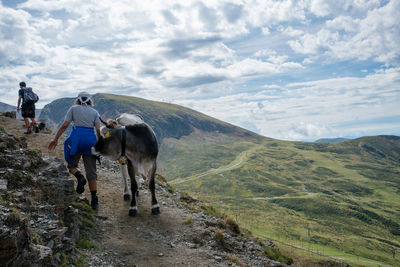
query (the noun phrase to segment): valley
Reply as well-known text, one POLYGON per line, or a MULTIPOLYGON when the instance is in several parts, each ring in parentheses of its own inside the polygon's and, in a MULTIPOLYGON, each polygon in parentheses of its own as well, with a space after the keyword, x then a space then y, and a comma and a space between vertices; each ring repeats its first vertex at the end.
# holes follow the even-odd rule
MULTIPOLYGON (((373 266, 377 264, 393 263, 393 248, 398 248, 398 226, 399 195, 396 188, 381 179, 371 179, 375 170, 383 171, 382 166, 391 166, 385 171, 387 176, 384 180, 399 181, 399 168, 396 163, 386 159, 380 159, 363 151, 357 154, 349 153, 349 149, 354 149, 354 144, 327 145, 323 150, 319 145, 316 149, 303 149, 307 144, 274 140, 268 140, 263 143, 252 146, 246 150, 239 151, 237 157, 229 163, 191 176, 175 178, 168 174, 168 168, 163 168, 172 185, 205 201, 232 217, 259 236, 305 248, 309 248, 352 264, 356 264, 364 260, 373 266), (335 150, 334 154, 328 150, 335 150)), ((182 173, 187 173, 184 159, 197 158, 214 158, 214 154, 200 145, 198 149, 192 147, 190 154, 176 155, 181 163, 182 173)), ((239 139, 233 146, 241 147, 239 139)))

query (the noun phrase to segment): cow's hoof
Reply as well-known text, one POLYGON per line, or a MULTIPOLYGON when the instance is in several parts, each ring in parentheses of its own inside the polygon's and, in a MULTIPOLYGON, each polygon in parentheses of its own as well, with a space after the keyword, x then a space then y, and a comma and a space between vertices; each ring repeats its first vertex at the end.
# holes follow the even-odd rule
POLYGON ((130 194, 125 194, 124 196, 124 200, 127 201, 129 201, 131 198, 130 194))
POLYGON ((156 207, 152 208, 152 214, 154 215, 156 215, 160 214, 160 208, 159 207, 156 207))
POLYGON ((138 216, 137 215, 137 209, 130 209, 129 212, 129 216, 134 217, 138 216))

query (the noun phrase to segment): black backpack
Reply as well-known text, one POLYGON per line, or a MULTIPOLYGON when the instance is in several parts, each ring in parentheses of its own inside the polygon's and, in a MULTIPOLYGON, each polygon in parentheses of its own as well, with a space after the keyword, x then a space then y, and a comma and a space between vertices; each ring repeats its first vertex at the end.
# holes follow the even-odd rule
POLYGON ((32 102, 34 103, 38 102, 39 98, 37 94, 33 92, 32 88, 30 87, 26 87, 28 88, 23 88, 23 95, 24 103, 32 102))

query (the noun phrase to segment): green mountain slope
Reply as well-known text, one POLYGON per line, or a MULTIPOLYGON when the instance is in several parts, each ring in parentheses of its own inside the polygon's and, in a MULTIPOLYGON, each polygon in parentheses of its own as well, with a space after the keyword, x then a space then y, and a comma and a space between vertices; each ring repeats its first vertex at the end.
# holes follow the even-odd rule
MULTIPOLYGON (((119 114, 124 112, 140 114, 154 129, 160 142, 159 166, 158 171, 166 176, 171 185, 196 196, 230 215, 257 235, 293 244, 339 258, 354 264, 362 260, 376 267, 376 262, 383 264, 400 265, 400 261, 393 259, 393 248, 400 249, 400 138, 395 136, 382 136, 358 138, 338 143, 312 143, 283 141, 266 138, 184 107, 132 97, 102 94, 98 94, 94 96, 95 107, 103 118, 114 118, 119 114)), ((59 99, 44 107, 41 117, 54 125, 60 124, 73 99, 59 99)))
POLYGON ((342 142, 350 139, 347 138, 323 138, 319 139, 313 142, 320 143, 335 143, 342 142))
MULTIPOLYGON (((210 132, 214 131, 240 137, 259 138, 261 137, 251 132, 221 121, 196 111, 177 105, 160 102, 146 100, 141 98, 107 94, 97 94, 93 96, 94 106, 98 111, 103 119, 111 118, 115 118, 122 113, 131 113, 140 115, 154 130, 160 143, 167 137, 179 138, 188 135, 193 132, 195 128, 203 131, 210 132)), ((75 98, 62 98, 54 101, 43 108, 40 118, 45 120, 55 129, 60 126, 68 109, 74 102, 75 98)))
POLYGON ((191 173, 191 168, 184 159, 214 157, 213 153, 208 153, 201 143, 196 150, 191 142, 191 150, 179 149, 175 154, 171 149, 182 146, 187 146, 188 142, 184 140, 173 146, 169 145, 169 166, 164 166, 164 170, 174 186, 182 190, 190 192, 224 210, 258 235, 296 244, 305 247, 311 246, 346 259, 351 262, 352 255, 391 264, 400 262, 392 260, 393 248, 400 248, 400 190, 400 138, 393 136, 362 137, 361 138, 333 144, 290 142, 267 139, 260 144, 251 144, 244 142, 237 142, 225 150, 237 151, 231 157, 225 168, 220 165, 211 170, 191 173), (179 161, 187 164, 178 165, 179 161))

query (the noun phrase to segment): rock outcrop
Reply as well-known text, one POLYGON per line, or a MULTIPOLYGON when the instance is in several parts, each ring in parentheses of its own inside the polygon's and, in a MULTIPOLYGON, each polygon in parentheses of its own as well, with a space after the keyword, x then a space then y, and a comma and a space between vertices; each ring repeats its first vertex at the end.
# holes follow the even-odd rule
POLYGON ((74 188, 74 182, 70 179, 66 168, 60 160, 53 158, 43 158, 40 152, 27 148, 25 137, 19 138, 8 134, 4 129, 0 129, 0 266, 58 266, 64 256, 73 253, 75 246, 75 241, 79 236, 79 230, 74 220, 78 212, 72 205, 77 198, 74 188))

